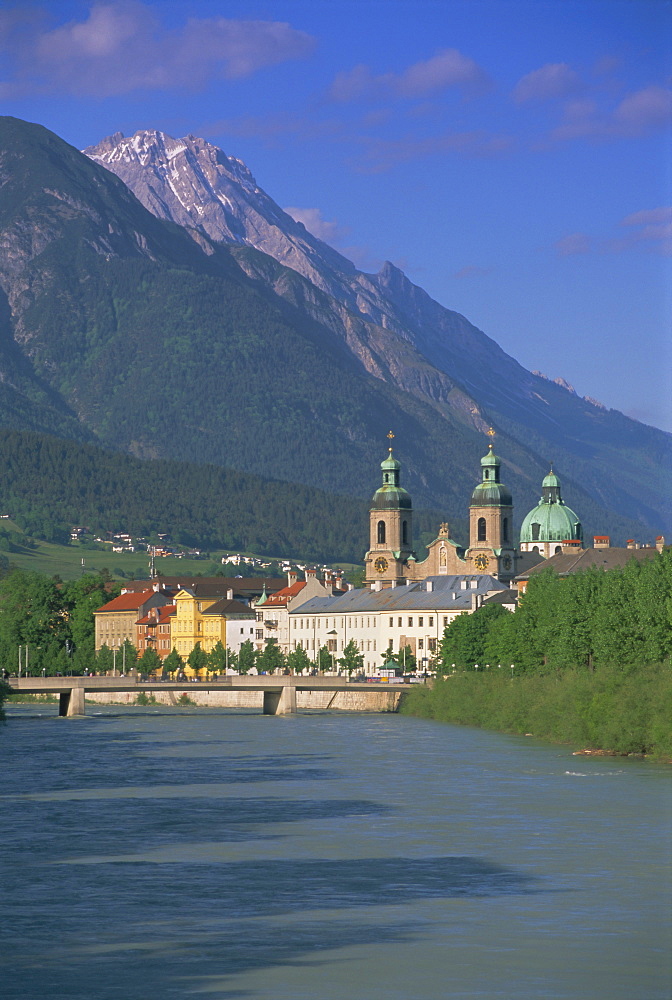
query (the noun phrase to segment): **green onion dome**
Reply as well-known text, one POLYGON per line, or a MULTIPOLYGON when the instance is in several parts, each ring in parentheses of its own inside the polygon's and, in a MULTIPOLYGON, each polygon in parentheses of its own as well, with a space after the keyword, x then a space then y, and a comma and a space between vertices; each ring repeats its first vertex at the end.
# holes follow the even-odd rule
POLYGON ((471 506, 512 506, 512 496, 510 490, 500 482, 500 459, 494 454, 492 442, 487 453, 481 460, 482 474, 482 480, 473 491, 471 501, 471 506))
POLYGON ((399 484, 401 464, 394 458, 390 447, 388 456, 381 464, 383 484, 374 494, 372 500, 372 510, 411 509, 412 503, 410 495, 399 484))
POLYGON ((582 540, 582 525, 576 513, 563 502, 561 495, 559 479, 552 470, 542 481, 542 496, 537 506, 526 515, 521 526, 520 543, 561 542, 567 540, 582 540))

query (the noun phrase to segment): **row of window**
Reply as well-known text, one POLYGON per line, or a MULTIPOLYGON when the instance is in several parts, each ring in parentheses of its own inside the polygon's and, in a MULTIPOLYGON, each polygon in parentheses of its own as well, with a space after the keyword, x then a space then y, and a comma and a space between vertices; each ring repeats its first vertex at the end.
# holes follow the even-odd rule
MULTIPOLYGON (((294 619, 293 628, 301 630, 307 629, 318 630, 322 627, 322 619, 294 619)), ((371 628, 371 617, 349 617, 346 624, 349 629, 366 628, 371 628)), ((417 627, 424 628, 426 618, 428 628, 434 628, 435 615, 425 616, 417 616, 417 627)), ((411 628, 415 627, 415 616, 408 616, 406 627, 411 628)), ((396 619, 398 629, 404 627, 404 617, 399 615, 396 619)), ((395 616, 389 616, 389 627, 395 628, 395 616)), ((449 616, 443 616, 443 628, 447 627, 449 623, 449 616)), ((327 618, 324 623, 324 628, 329 629, 330 618, 327 618)), ((340 618, 340 628, 345 628, 345 618, 340 618)), ((337 628, 335 617, 332 621, 332 627, 337 628)), ((373 628, 377 622, 374 617, 373 628)))

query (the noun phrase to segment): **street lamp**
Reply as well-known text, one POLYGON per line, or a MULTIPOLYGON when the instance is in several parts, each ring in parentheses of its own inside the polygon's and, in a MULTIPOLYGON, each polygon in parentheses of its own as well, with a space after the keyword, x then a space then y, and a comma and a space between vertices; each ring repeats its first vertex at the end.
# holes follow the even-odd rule
MULTIPOLYGON (((332 642, 336 649, 336 639, 338 632, 334 629, 333 629, 327 633, 327 637, 333 637, 330 641, 328 638, 328 642, 332 642)), ((335 670, 335 659, 334 655, 333 650, 330 650, 331 654, 332 674, 335 670)))

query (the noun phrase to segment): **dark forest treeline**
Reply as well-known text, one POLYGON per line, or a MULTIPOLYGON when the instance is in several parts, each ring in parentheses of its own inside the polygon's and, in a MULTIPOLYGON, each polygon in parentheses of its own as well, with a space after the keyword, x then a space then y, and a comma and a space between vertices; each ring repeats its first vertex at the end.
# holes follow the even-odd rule
MULTIPOLYGON (((165 460, 142 460, 95 446, 81 444, 31 432, 0 430, 0 466, 3 470, 2 514, 8 514, 28 535, 49 541, 67 543, 72 525, 87 526, 93 531, 127 531, 136 536, 148 536, 157 531, 167 531, 174 542, 209 549, 229 549, 271 556, 291 556, 319 562, 361 562, 368 543, 368 501, 333 495, 310 487, 267 479, 219 467, 165 460)), ((421 530, 433 537, 441 517, 438 513, 420 512, 417 519, 421 530)))
POLYGON ((644 562, 633 560, 624 567, 606 572, 596 568, 561 579, 551 569, 532 579, 515 615, 493 605, 457 618, 445 632, 440 648, 437 683, 433 690, 412 692, 406 710, 440 720, 539 736, 622 753, 650 753, 672 758, 672 550, 667 550, 644 562))

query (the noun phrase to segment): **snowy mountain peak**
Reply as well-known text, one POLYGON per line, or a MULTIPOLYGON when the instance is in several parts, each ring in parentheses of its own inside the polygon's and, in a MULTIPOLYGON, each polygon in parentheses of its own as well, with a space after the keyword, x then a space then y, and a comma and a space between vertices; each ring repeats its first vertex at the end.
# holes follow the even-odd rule
POLYGON ((253 246, 320 285, 322 270, 351 273, 355 270, 352 264, 309 232, 286 213, 261 189, 243 161, 232 157, 203 138, 190 135, 177 140, 158 130, 140 130, 128 139, 118 132, 82 152, 120 177, 149 211, 158 216, 198 230, 218 242, 253 246))

